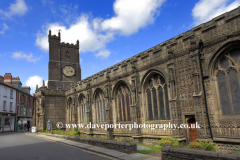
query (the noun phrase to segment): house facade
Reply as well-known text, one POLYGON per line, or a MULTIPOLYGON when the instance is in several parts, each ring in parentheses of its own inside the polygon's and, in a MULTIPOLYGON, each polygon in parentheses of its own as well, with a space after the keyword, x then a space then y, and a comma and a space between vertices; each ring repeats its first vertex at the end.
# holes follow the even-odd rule
POLYGON ((22 89, 17 91, 17 130, 20 131, 26 131, 28 125, 32 125, 33 106, 34 101, 34 97, 31 95, 30 94, 30 87, 22 87, 22 89))
POLYGON ((16 111, 17 113, 16 106, 16 91, 17 89, 5 83, 2 82, 4 81, 0 81, 0 132, 9 131, 15 131, 16 121, 16 111))
POLYGON ((111 137, 129 137, 133 138, 135 142, 142 142, 148 144, 156 144, 162 137, 173 137, 186 142, 197 140, 212 140, 219 144, 220 149, 228 146, 235 147, 234 143, 240 143, 240 96, 240 20, 240 6, 192 29, 144 51, 134 56, 83 80, 78 79, 80 71, 78 67, 79 61, 79 50, 78 52, 79 42, 75 45, 71 44, 60 43, 60 32, 58 36, 53 36, 49 32, 49 62, 54 61, 56 65, 49 65, 50 80, 53 82, 36 89, 36 102, 33 119, 33 124, 40 130, 46 129, 46 123, 49 118, 52 122, 55 129, 58 122, 74 124, 80 123, 87 124, 131 124, 135 123, 148 125, 155 124, 175 124, 179 126, 182 124, 199 124, 200 128, 196 129, 194 127, 186 128, 167 129, 135 128, 130 130, 129 128, 110 128, 106 130, 103 128, 83 128, 79 129, 81 133, 91 135, 101 135, 111 137))
POLYGON ((27 126, 32 124, 32 118, 33 110, 34 98, 30 93, 31 88, 28 86, 22 86, 22 84, 19 77, 12 77, 11 73, 5 73, 4 77, 0 75, 0 80, 2 86, 4 86, 0 88, 2 93, 1 94, 1 101, 2 105, 0 105, 3 109, 3 115, 7 115, 11 117, 7 119, 7 121, 5 116, 5 121, 3 121, 4 117, 1 118, 1 126, 9 126, 4 128, 3 127, 4 131, 27 131, 27 126), (9 89, 6 90, 7 86, 9 89), (10 94, 9 96, 7 95, 10 94))

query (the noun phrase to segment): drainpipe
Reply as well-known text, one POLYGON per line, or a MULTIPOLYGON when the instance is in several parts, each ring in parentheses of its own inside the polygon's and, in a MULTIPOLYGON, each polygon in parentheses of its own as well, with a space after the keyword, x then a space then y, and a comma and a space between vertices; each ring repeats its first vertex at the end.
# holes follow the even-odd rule
POLYGON ((205 84, 204 83, 203 75, 202 64, 201 59, 200 55, 201 57, 200 53, 203 49, 203 43, 201 38, 199 41, 199 46, 198 55, 200 66, 200 73, 202 78, 202 82, 203 90, 204 98, 206 109, 206 113, 208 121, 208 123, 210 131, 211 140, 213 140, 212 130, 210 124, 210 120, 208 112, 208 108, 206 96, 205 84))

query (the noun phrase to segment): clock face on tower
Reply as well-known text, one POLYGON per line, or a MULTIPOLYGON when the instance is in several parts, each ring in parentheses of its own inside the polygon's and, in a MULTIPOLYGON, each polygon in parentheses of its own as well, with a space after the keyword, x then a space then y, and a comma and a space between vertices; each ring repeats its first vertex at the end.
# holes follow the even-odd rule
POLYGON ((65 65, 62 69, 62 71, 65 76, 70 77, 74 75, 75 75, 75 69, 70 65, 65 65))

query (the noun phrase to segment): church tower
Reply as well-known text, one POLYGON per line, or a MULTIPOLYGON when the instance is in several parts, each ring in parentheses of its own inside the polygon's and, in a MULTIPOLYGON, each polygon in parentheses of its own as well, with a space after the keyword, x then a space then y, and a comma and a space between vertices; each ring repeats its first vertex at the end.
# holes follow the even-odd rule
POLYGON ((58 36, 54 35, 51 35, 51 30, 49 30, 48 40, 49 44, 49 53, 48 76, 49 78, 48 83, 48 87, 51 88, 51 87, 56 88, 63 88, 63 89, 70 85, 71 83, 76 82, 81 80, 81 72, 79 58, 79 42, 77 39, 77 44, 68 44, 70 43, 65 44, 63 41, 61 44, 61 35, 59 31, 58 36))

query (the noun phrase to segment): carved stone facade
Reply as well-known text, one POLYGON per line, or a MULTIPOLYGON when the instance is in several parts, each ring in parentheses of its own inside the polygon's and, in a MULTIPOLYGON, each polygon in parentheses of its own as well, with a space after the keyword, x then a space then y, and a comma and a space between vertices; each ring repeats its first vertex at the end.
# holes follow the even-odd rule
MULTIPOLYGON (((64 123, 70 123, 115 124, 119 123, 126 124, 132 124, 135 122, 138 124, 167 124, 170 122, 173 124, 186 124, 193 120, 199 124, 201 128, 197 130, 197 139, 201 140, 213 138, 214 142, 240 142, 240 90, 239 86, 240 82, 240 75, 239 71, 240 67, 240 7, 223 14, 211 20, 175 37, 149 49, 113 66, 102 71, 83 80, 72 83, 63 90, 51 89, 44 87, 39 88, 36 92, 36 121, 38 130, 45 129, 46 120, 53 118, 53 125, 54 127, 58 120, 64 123), (45 94, 49 92, 53 94, 45 94)), ((102 135, 112 137, 133 137, 136 142, 141 141, 145 143, 156 143, 161 137, 175 137, 181 140, 190 141, 190 137, 191 129, 154 129, 148 128, 142 129, 138 128, 129 130, 129 128, 117 129, 111 128, 107 130, 99 128, 95 129, 81 129, 79 132, 94 135, 102 135)))

